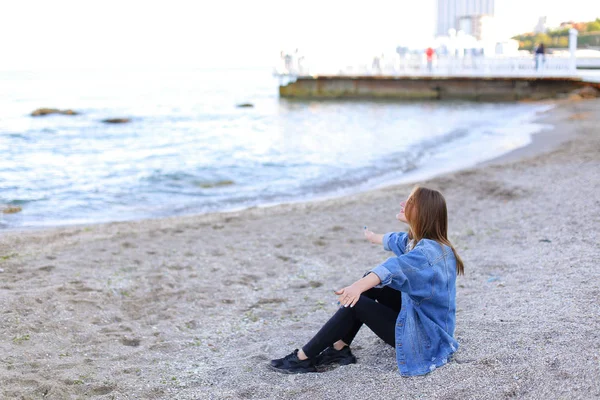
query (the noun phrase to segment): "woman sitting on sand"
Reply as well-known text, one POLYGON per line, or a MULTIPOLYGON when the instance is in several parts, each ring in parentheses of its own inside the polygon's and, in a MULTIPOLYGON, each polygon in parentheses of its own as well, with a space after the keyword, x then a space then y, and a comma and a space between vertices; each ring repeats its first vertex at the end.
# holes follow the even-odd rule
POLYGON ((349 286, 335 292, 339 297, 340 308, 312 339, 305 346, 283 358, 270 361, 271 368, 279 372, 288 373, 317 372, 316 367, 332 364, 346 365, 357 362, 349 346, 363 323, 388 344, 395 347, 398 368, 402 376, 423 375, 445 364, 450 356, 458 349, 458 343, 454 338, 456 302, 455 282, 457 274, 463 274, 463 263, 447 237, 447 209, 444 197, 438 191, 416 187, 402 205, 397 219, 409 225, 409 232, 377 234, 365 229, 365 236, 370 242, 383 245, 384 249, 396 255, 370 271, 361 279, 349 286))

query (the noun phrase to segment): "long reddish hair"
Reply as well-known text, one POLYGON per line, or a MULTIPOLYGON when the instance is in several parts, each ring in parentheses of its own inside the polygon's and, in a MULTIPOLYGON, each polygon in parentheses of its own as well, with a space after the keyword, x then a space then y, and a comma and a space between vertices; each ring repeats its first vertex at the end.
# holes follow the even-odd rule
POLYGON ((424 238, 429 239, 448 246, 452 249, 456 259, 456 266, 457 274, 464 275, 464 265, 457 252, 447 237, 448 225, 447 208, 445 199, 439 191, 416 186, 413 190, 407 201, 405 208, 405 215, 410 226, 409 232, 409 237, 416 243, 424 238))

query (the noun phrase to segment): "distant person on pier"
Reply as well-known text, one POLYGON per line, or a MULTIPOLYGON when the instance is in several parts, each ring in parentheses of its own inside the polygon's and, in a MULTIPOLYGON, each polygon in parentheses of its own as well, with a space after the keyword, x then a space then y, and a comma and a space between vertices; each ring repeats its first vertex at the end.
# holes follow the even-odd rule
POLYGON ((381 75, 382 70, 381 67, 381 61, 380 57, 376 56, 373 59, 372 65, 372 69, 375 74, 380 75, 381 75))
POLYGON ((305 75, 304 68, 304 56, 299 56, 297 60, 297 74, 300 75, 305 75))
POLYGON ((433 48, 429 47, 428 47, 425 52, 427 59, 427 68, 429 73, 433 72, 432 71, 433 55, 434 57, 435 52, 433 48))
POLYGON ((293 59, 291 54, 286 53, 284 56, 284 61, 285 69, 288 75, 291 75, 293 71, 293 59))
POLYGON ((543 43, 539 43, 535 51, 535 63, 536 69, 537 71, 541 71, 543 69, 543 65, 545 61, 545 48, 543 43))
POLYGON ((301 55, 299 50, 298 47, 295 51, 294 55, 295 67, 295 74, 298 75, 303 75, 303 66, 304 56, 301 55))
POLYGON ((286 65, 285 54, 283 50, 280 53, 280 59, 279 70, 282 74, 286 72, 286 65))

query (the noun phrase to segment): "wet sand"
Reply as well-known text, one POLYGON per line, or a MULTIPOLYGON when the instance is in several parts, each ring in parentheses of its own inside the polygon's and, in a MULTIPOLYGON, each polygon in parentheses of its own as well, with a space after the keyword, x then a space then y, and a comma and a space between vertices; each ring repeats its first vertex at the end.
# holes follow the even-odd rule
POLYGON ((127 399, 258 399, 267 398, 334 399, 363 398, 596 398, 600 396, 600 160, 600 100, 560 103, 543 117, 555 130, 537 135, 529 149, 473 168, 417 183, 442 190, 449 204, 451 238, 466 263, 466 275, 458 279, 457 339, 461 345, 452 362, 424 377, 402 378, 397 372, 393 350, 367 329, 362 329, 352 346, 359 363, 319 373, 289 376, 269 371, 267 362, 304 344, 337 308, 332 290, 351 283, 390 254, 362 239, 362 226, 381 232, 405 229, 394 219, 399 203, 414 185, 398 185, 342 198, 209 215, 4 233, 0 234, 0 398, 49 399, 82 398, 127 399), (557 139, 552 145, 543 146, 549 135, 557 139))

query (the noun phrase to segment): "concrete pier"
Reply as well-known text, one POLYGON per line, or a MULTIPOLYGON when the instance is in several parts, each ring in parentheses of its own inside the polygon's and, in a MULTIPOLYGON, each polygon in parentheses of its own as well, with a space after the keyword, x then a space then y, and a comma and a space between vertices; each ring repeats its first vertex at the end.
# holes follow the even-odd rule
POLYGON ((289 98, 314 99, 337 98, 380 98, 414 100, 456 100, 489 101, 539 100, 563 96, 576 89, 589 85, 600 89, 600 84, 587 82, 575 77, 482 77, 398 76, 310 76, 299 77, 294 81, 279 87, 280 97, 289 98))

